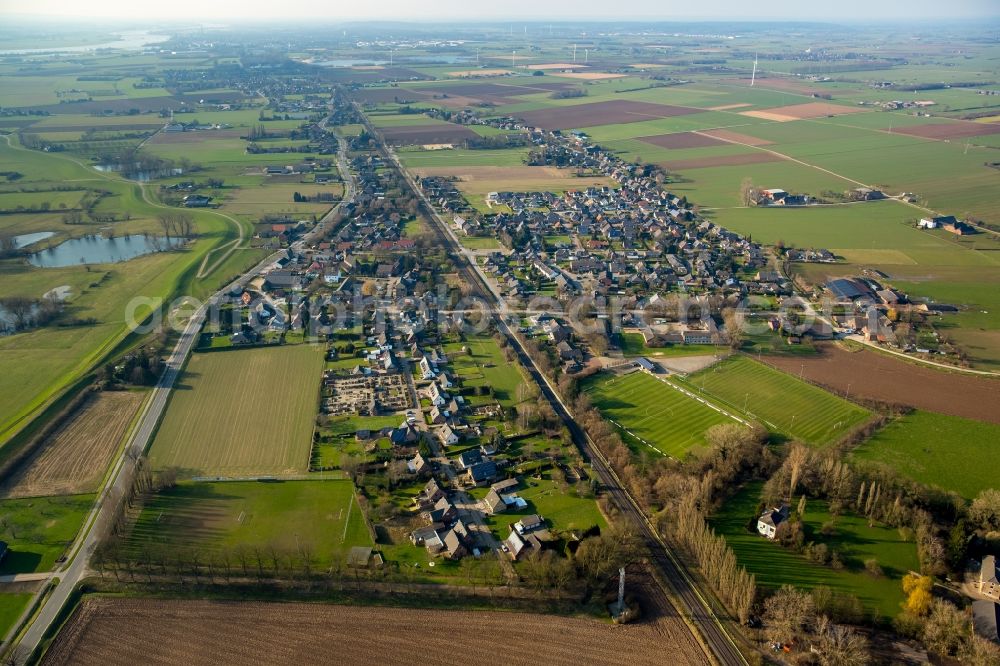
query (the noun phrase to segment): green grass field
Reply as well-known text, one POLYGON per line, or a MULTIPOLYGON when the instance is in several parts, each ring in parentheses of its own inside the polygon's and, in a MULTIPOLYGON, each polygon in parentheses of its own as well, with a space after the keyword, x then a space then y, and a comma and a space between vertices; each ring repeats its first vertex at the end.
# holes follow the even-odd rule
POLYGON ((956 492, 970 500, 983 490, 997 486, 995 470, 1000 460, 1000 449, 996 446, 1000 439, 1000 426, 947 415, 916 411, 895 420, 853 451, 853 458, 880 463, 921 483, 956 492))
MULTIPOLYGON (((549 523, 553 531, 573 531, 582 532, 596 526, 603 530, 608 526, 594 499, 578 497, 563 489, 554 481, 547 478, 538 479, 524 477, 521 488, 514 492, 526 501, 527 505, 524 509, 508 510, 500 514, 486 516, 485 521, 498 539, 503 540, 509 536, 509 524, 515 522, 521 517, 533 514, 542 515, 549 523)), ((473 494, 481 499, 480 495, 484 497, 488 489, 477 489, 473 494)))
POLYGON ((829 444, 848 432, 852 427, 865 421, 872 415, 867 410, 817 387, 744 356, 735 355, 682 380, 687 387, 722 403, 729 409, 746 414, 762 422, 775 432, 816 445, 829 444))
MULTIPOLYGON (((447 368, 462 378, 464 387, 488 386, 492 388, 494 396, 505 408, 518 403, 517 388, 527 381, 519 365, 515 363, 508 363, 496 341, 486 336, 469 336, 465 342, 446 343, 443 348, 449 359, 447 368), (471 354, 462 353, 463 346, 471 350, 471 354)), ((471 396, 471 402, 476 405, 476 398, 471 396)))
POLYGON ((0 593, 0 636, 5 636, 12 628, 26 608, 33 596, 31 593, 0 593))
POLYGON ((735 422, 723 414, 673 388, 668 384, 643 372, 636 372, 625 376, 599 375, 586 383, 584 389, 597 408, 621 430, 624 440, 641 452, 648 447, 675 458, 681 458, 693 448, 705 445, 705 432, 714 425, 735 422))
POLYGON ((193 354, 173 393, 164 418, 150 450, 150 461, 155 468, 178 467, 184 475, 222 476, 242 476, 306 472, 314 420, 318 404, 319 387, 323 365, 323 348, 313 345, 288 346, 193 354))
MULTIPOLYGON (((347 480, 312 481, 184 483, 155 495, 146 503, 128 537, 128 548, 134 557, 140 557, 143 551, 200 553, 204 557, 228 553, 235 568, 240 567, 234 555, 241 548, 250 553, 260 550, 267 561, 273 548, 286 557, 296 556, 303 547, 311 553, 315 565, 328 567, 333 560, 344 556, 350 547, 373 545, 362 511, 355 498, 353 482, 347 480)), ((251 554, 253 570, 256 573, 256 561, 251 554)))
POLYGON ((920 569, 915 544, 903 540, 898 531, 877 525, 869 527, 866 519, 852 515, 831 516, 824 501, 808 499, 804 520, 805 542, 825 543, 831 551, 836 550, 845 567, 841 571, 808 560, 802 555, 770 541, 747 529, 750 520, 755 520, 760 496, 761 483, 752 483, 741 489, 709 522, 733 549, 740 564, 756 576, 758 585, 774 589, 786 583, 807 590, 819 586, 826 586, 836 591, 856 595, 868 611, 887 619, 898 614, 903 597, 900 579, 908 571, 920 569), (864 560, 875 557, 885 574, 877 579, 864 569, 864 560), (820 528, 833 519, 835 527, 832 536, 821 535, 820 528))
POLYGON ((9 549, 0 566, 0 574, 43 572, 51 570, 59 557, 63 556, 75 538, 93 504, 95 495, 83 495, 0 500, 0 514, 4 519, 0 539, 6 541, 9 549))

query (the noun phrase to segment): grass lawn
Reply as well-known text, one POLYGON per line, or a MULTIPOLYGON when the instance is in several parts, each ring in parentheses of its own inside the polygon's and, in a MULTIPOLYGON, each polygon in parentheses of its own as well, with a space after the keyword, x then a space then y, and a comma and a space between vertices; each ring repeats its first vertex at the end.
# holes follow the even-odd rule
POLYGON ((526 476, 522 480, 522 487, 515 492, 527 502, 526 508, 506 511, 500 514, 485 516, 485 521, 499 541, 506 539, 510 532, 508 525, 527 515, 538 514, 545 518, 553 531, 571 531, 584 532, 594 526, 605 529, 607 524, 594 499, 574 495, 571 488, 564 488, 546 475, 541 480, 526 476))
POLYGON ((156 552, 162 549, 200 553, 203 559, 210 554, 229 553, 235 567, 239 566, 233 555, 241 548, 249 550, 255 568, 254 550, 259 548, 268 560, 272 548, 286 557, 297 557, 301 547, 309 550, 317 566, 328 567, 333 560, 344 556, 351 546, 372 546, 370 534, 355 495, 353 483, 348 480, 319 481, 183 483, 153 496, 142 509, 128 538, 128 547, 136 558, 146 549, 156 552))
POLYGON ((34 595, 27 593, 0 593, 0 636, 5 636, 13 627, 34 595))
POLYGON ((487 236, 463 236, 459 237, 461 244, 467 248, 477 250, 497 250, 502 248, 501 243, 496 238, 487 236))
MULTIPOLYGON (((463 381, 463 387, 471 387, 488 386, 492 388, 494 396, 505 408, 518 403, 517 392, 518 386, 527 383, 518 363, 508 363, 505 359, 502 351, 493 338, 486 336, 468 336, 466 342, 454 342, 445 344, 443 348, 449 359, 447 368, 461 377, 463 381), (471 355, 461 352, 463 346, 469 348, 471 355)), ((475 397, 471 400, 475 405, 475 397)))
POLYGON ((767 425, 772 431, 813 444, 823 445, 832 443, 855 426, 867 420, 872 415, 867 410, 817 387, 742 355, 735 355, 682 380, 690 389, 700 392, 736 411, 745 413, 767 425))
POLYGON ((750 521, 756 516, 762 483, 752 483, 741 489, 709 522, 734 550, 740 564, 756 576, 758 585, 768 588, 776 588, 786 584, 805 589, 823 586, 857 596, 868 611, 887 619, 898 614, 903 597, 900 579, 907 571, 920 569, 915 544, 903 540, 898 531, 877 525, 870 527, 865 519, 852 515, 843 515, 835 519, 829 513, 825 502, 815 499, 808 499, 804 522, 805 542, 825 543, 832 551, 837 551, 845 567, 841 571, 809 561, 804 556, 770 541, 747 529, 750 521), (875 557, 885 573, 877 579, 864 569, 864 560, 875 557), (832 519, 835 525, 833 535, 825 536, 820 533, 821 526, 832 519))
POLYGON ((971 501, 981 490, 997 486, 995 470, 1000 458, 1000 449, 996 446, 1000 439, 1000 425, 922 411, 916 411, 895 420, 853 451, 853 457, 859 460, 881 463, 922 483, 956 492, 971 501))
POLYGON ((713 425, 735 422, 723 414, 673 388, 668 384, 642 371, 620 377, 601 374, 586 383, 584 389, 604 416, 619 428, 626 442, 641 451, 648 447, 675 458, 681 458, 692 449, 705 444, 704 434, 713 425))
POLYGON ((8 545, 9 549, 0 566, 0 574, 25 573, 51 571, 58 558, 64 555, 79 531, 87 514, 93 505, 95 495, 83 495, 0 500, 0 513, 6 521, 0 536, 8 545))
POLYGON ((180 378, 150 451, 150 460, 155 468, 178 467, 184 475, 239 476, 304 472, 307 468, 324 358, 322 347, 317 345, 296 345, 193 354, 180 378))

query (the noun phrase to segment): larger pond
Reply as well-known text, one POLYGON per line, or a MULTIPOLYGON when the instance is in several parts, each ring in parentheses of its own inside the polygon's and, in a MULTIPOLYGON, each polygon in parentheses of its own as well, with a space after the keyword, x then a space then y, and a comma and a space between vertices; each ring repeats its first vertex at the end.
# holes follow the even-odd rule
POLYGON ((129 260, 139 256, 180 246, 184 241, 181 239, 139 234, 117 237, 89 236, 68 240, 60 244, 33 254, 28 257, 29 263, 44 268, 71 266, 85 264, 116 263, 129 260))

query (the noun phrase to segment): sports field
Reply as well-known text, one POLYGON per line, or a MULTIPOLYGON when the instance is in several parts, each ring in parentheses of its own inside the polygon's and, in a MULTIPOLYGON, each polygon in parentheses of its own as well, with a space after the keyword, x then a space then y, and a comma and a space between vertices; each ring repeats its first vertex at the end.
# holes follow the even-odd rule
POLYGON ((896 419, 852 452, 856 459, 881 463, 924 484, 956 492, 970 500, 983 490, 997 486, 995 470, 1000 462, 1000 425, 923 411, 916 411, 896 419))
POLYGON ((694 448, 705 445, 705 432, 714 425, 734 422, 732 419, 701 402, 686 395, 670 385, 644 372, 636 372, 625 376, 599 375, 585 386, 585 391, 604 416, 620 429, 626 442, 642 450, 648 447, 674 458, 680 458, 694 448))
POLYGON ((838 571, 829 566, 809 561, 802 555, 749 531, 748 523, 756 516, 762 484, 756 482, 747 485, 725 503, 723 507, 709 522, 734 550, 739 563, 756 576, 758 585, 773 589, 787 583, 806 590, 824 585, 837 592, 852 594, 860 599, 866 611, 876 613, 883 618, 891 618, 898 614, 903 595, 900 580, 909 570, 920 570, 915 544, 902 538, 899 531, 878 525, 869 526, 867 519, 851 514, 842 514, 835 518, 830 514, 826 502, 808 498, 804 521, 805 542, 825 543, 831 552, 836 551, 845 568, 838 571), (875 557, 885 574, 877 579, 865 570, 864 561, 875 557), (830 522, 834 525, 832 534, 824 535, 820 531, 824 524, 830 522))
POLYGON ((155 469, 177 467, 184 476, 244 476, 306 472, 314 417, 316 413, 324 359, 322 347, 313 345, 290 346, 194 354, 180 378, 150 451, 150 459, 155 469))
MULTIPOLYGON (((261 551, 270 562, 272 549, 282 555, 299 557, 304 549, 314 558, 314 565, 329 567, 334 558, 344 556, 350 547, 373 545, 363 513, 355 498, 353 482, 346 480, 315 480, 317 481, 183 483, 155 495, 146 503, 128 538, 128 549, 137 558, 144 551, 179 552, 200 552, 203 556, 228 554, 233 557, 232 565, 240 567, 235 555, 240 549, 250 554, 261 551)), ((253 569, 256 574, 257 564, 254 558, 253 569)))
POLYGON ((690 388, 724 404, 727 408, 745 413, 767 425, 771 430, 812 444, 823 445, 832 443, 855 426, 867 420, 872 415, 865 409, 815 386, 744 356, 735 355, 689 377, 683 382, 690 388))

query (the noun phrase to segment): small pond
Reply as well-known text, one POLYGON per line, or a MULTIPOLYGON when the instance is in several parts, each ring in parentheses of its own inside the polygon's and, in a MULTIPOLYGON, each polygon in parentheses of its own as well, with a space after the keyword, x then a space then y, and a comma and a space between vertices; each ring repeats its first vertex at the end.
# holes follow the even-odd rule
POLYGON ((45 231, 43 232, 38 232, 18 235, 13 237, 14 247, 17 248, 24 248, 45 239, 52 237, 56 232, 45 231))

